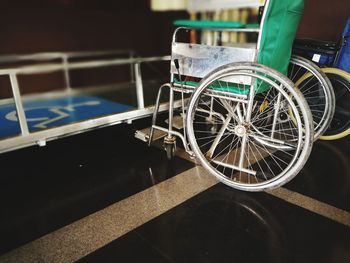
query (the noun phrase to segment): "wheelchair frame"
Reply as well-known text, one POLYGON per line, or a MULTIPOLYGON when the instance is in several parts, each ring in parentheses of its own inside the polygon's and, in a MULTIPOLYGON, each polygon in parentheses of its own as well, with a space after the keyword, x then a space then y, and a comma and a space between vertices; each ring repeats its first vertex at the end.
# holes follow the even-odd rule
POLYGON ((167 134, 164 139, 164 145, 169 159, 173 157, 175 149, 176 137, 180 138, 187 153, 192 157, 198 158, 202 165, 222 182, 234 188, 247 191, 258 191, 278 187, 292 179, 303 167, 311 151, 314 135, 311 111, 302 95, 284 75, 266 66, 255 63, 260 47, 263 29, 270 0, 267 0, 259 30, 240 28, 228 29, 210 28, 205 30, 236 32, 260 32, 256 48, 248 47, 240 47, 210 46, 177 42, 177 36, 180 31, 194 29, 182 27, 176 29, 172 39, 171 74, 170 83, 162 85, 159 90, 148 142, 151 146, 155 130, 159 130, 167 134), (196 132, 194 128, 197 112, 207 114, 205 121, 219 122, 220 129, 211 141, 211 147, 203 152, 199 145, 196 132), (219 154, 214 152, 222 146, 222 139, 226 130, 239 142, 241 146, 235 150, 235 160, 230 164, 227 158, 231 158, 228 153, 224 158, 227 162, 216 160, 219 154), (162 92, 166 86, 170 90, 168 128, 157 125, 157 118, 159 102, 162 92), (183 133, 173 130, 174 105, 174 92, 181 92, 183 133), (278 156, 274 153, 281 152, 289 157, 288 163, 281 159, 284 163, 278 165, 280 169, 277 175, 265 161, 266 156, 272 157, 275 161, 278 156), (252 168, 255 164, 250 163, 249 154, 255 152, 250 149, 249 143, 254 141, 263 151, 263 155, 257 147, 256 153, 260 155, 255 159, 260 167, 256 171, 252 168), (262 125, 261 131, 255 125, 260 122, 259 117, 267 112, 268 107, 271 130, 266 133, 262 125), (281 121, 283 114, 286 119, 286 108, 293 112, 297 126, 292 128, 290 118, 281 121), (188 76, 202 79, 195 88, 190 82, 182 81, 182 76, 188 76), (296 135, 284 133, 285 141, 281 140, 281 134, 286 131, 286 121, 296 135), (272 173, 265 173, 259 163, 260 159, 265 162, 272 173), (213 83, 226 83, 227 89, 212 88, 213 83), (269 94, 277 94, 267 106, 263 106, 269 94), (217 111, 214 105, 214 100, 220 103, 221 110, 217 111), (258 98, 260 93, 266 92, 265 99, 258 98), (261 104, 259 108, 254 99, 260 100, 261 104), (185 99, 184 94, 191 94, 190 99, 185 99), (230 175, 225 175, 225 169, 230 169, 230 175), (200 101, 203 96, 208 100, 200 101), (228 111, 223 114, 222 109, 228 111))

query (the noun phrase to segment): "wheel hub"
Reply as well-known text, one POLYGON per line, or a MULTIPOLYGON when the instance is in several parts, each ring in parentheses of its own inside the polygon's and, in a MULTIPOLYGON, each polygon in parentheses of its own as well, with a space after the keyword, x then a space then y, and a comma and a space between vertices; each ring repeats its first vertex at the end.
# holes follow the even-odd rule
POLYGON ((242 125, 237 125, 234 130, 235 134, 240 137, 242 137, 246 135, 247 134, 247 130, 246 127, 245 127, 242 125))

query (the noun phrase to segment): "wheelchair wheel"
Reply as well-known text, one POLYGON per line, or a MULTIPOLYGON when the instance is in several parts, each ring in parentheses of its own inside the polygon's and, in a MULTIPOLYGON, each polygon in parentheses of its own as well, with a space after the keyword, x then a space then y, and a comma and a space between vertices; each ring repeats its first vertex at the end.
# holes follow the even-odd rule
POLYGON ((350 74, 342 70, 335 68, 322 68, 322 71, 327 75, 331 82, 334 90, 336 101, 336 106, 334 116, 328 129, 320 139, 325 140, 336 140, 345 137, 350 134, 350 74))
POLYGON ((311 151, 314 133, 311 113, 307 103, 300 92, 294 88, 293 83, 280 73, 265 66, 252 63, 234 63, 218 68, 203 79, 189 101, 188 112, 186 119, 186 126, 189 142, 195 155, 206 169, 225 184, 237 189, 249 191, 260 191, 277 187, 291 180, 300 170, 304 165, 311 151), (218 127, 215 133, 206 125, 207 111, 213 98, 215 103, 212 107, 217 114, 212 114, 218 127), (293 115, 293 119, 289 116, 291 111, 293 115))
POLYGON ((315 133, 314 134, 314 140, 316 140, 326 131, 330 124, 334 114, 335 106, 335 97, 331 82, 316 64, 304 58, 297 56, 292 56, 288 71, 288 78, 294 82, 296 88, 298 88, 306 100, 310 108, 313 117, 315 133))

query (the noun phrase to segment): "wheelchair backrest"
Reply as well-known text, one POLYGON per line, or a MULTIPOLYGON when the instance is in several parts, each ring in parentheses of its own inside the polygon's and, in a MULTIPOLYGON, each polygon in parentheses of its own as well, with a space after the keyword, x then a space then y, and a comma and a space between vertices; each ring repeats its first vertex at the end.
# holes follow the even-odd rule
POLYGON ((257 62, 275 69, 284 74, 287 74, 289 61, 291 56, 293 42, 295 38, 296 33, 304 8, 304 0, 267 0, 260 28, 261 28, 258 43, 258 55, 257 62))
MULTIPOLYGON (((179 61, 180 71, 181 75, 202 78, 206 76, 207 74, 221 66, 234 62, 243 61, 254 61, 256 54, 255 45, 250 48, 244 47, 235 47, 213 46, 173 42, 172 47, 172 62, 175 58, 179 61)), ((171 73, 176 74, 178 73, 174 63, 171 63, 171 73)))
POLYGON ((197 12, 211 12, 221 10, 230 9, 241 8, 245 8, 258 7, 264 4, 265 0, 188 0, 188 9, 187 7, 188 12, 192 13, 197 12))
MULTIPOLYGON (((181 74, 187 76, 202 78, 215 69, 226 64, 236 62, 252 62, 256 61, 279 71, 284 74, 287 74, 288 66, 291 55, 292 46, 303 10, 304 6, 304 0, 266 0, 265 7, 260 27, 260 31, 257 45, 250 45, 242 47, 211 46, 176 42, 176 34, 179 29, 175 30, 174 39, 172 45, 172 61, 178 58, 181 74)), ((171 63, 171 74, 176 74, 178 73, 174 63, 171 63)))
POLYGON ((346 71, 350 73, 350 17, 349 17, 346 23, 346 25, 343 32, 340 50, 335 64, 336 67, 346 71))

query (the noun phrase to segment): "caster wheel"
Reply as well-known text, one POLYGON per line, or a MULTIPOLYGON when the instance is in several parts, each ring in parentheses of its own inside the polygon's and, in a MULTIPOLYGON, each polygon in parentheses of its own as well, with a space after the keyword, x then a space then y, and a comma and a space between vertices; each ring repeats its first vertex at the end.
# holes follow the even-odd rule
POLYGON ((173 159, 175 155, 176 147, 174 143, 170 143, 172 144, 166 144, 164 145, 166 152, 167 158, 168 160, 172 160, 173 159))

